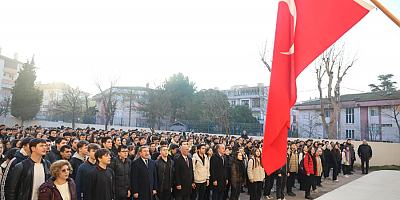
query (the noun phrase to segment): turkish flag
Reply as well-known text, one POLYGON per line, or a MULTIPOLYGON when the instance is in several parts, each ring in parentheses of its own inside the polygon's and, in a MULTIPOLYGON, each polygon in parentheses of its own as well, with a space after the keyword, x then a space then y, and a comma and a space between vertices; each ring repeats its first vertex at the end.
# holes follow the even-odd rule
POLYGON ((263 166, 267 174, 271 174, 286 163, 287 132, 290 127, 290 109, 295 104, 297 96, 296 81, 297 76, 315 59, 367 14, 374 7, 360 0, 280 0, 278 7, 278 14, 276 26, 274 49, 266 117, 264 135, 262 160, 263 166))

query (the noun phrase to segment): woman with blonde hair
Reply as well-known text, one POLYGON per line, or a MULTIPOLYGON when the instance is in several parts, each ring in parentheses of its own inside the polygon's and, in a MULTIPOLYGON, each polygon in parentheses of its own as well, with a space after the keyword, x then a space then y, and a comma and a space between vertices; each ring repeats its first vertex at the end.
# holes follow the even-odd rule
POLYGON ((77 200, 77 196, 75 183, 74 183, 73 179, 69 178, 69 176, 72 172, 72 167, 68 161, 64 160, 58 160, 51 165, 49 174, 53 176, 49 179, 39 187, 39 195, 38 199, 43 200, 77 200))

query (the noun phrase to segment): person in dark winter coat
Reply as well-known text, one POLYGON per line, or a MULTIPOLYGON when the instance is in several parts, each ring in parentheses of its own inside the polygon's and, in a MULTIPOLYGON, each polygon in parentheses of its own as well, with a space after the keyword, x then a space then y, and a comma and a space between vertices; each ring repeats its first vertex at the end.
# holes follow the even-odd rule
POLYGON ((175 180, 175 186, 176 184, 174 195, 175 193, 175 199, 178 200, 189 200, 192 189, 193 188, 195 188, 192 159, 188 158, 189 152, 189 146, 185 145, 181 147, 181 154, 176 158, 174 160, 175 176, 174 174, 175 180))
POLYGON ((352 145, 351 140, 352 139, 348 139, 346 145, 346 146, 350 146, 350 148, 351 160, 349 169, 350 173, 348 174, 352 174, 353 171, 354 173, 353 167, 354 163, 356 160, 355 152, 354 147, 354 145, 352 145))
POLYGON ((75 180, 76 180, 76 176, 79 166, 84 163, 85 160, 88 153, 88 144, 90 144, 86 141, 82 140, 83 141, 79 141, 77 145, 77 150, 73 156, 70 160, 70 163, 72 167, 72 174, 69 176, 72 178, 75 180))
POLYGON ((154 161, 149 158, 150 156, 148 147, 144 146, 140 146, 137 153, 141 156, 135 160, 131 164, 131 191, 133 199, 142 200, 151 200, 152 198, 157 192, 158 187, 156 169, 154 161))
POLYGON ((171 194, 173 190, 174 178, 174 163, 168 156, 168 147, 162 146, 160 149, 160 153, 161 157, 155 161, 155 165, 157 170, 157 174, 158 186, 157 197, 161 200, 171 200, 172 198, 171 194))
POLYGON ((54 163, 55 161, 63 159, 60 153, 60 151, 62 146, 67 145, 67 139, 63 137, 58 137, 55 141, 55 146, 53 146, 51 147, 51 151, 46 155, 44 159, 50 161, 50 163, 54 163))
POLYGON ((73 179, 69 178, 70 170, 72 170, 72 167, 68 161, 64 160, 59 160, 52 164, 50 168, 50 174, 53 176, 49 179, 39 187, 39 194, 38 199, 41 200, 65 200, 63 199, 77 200, 76 187, 73 179))
POLYGON ((32 139, 34 139, 31 137, 27 137, 29 138, 24 138, 21 142, 21 146, 22 148, 16 152, 14 156, 15 158, 12 162, 10 168, 11 170, 17 164, 26 159, 31 155, 31 151, 29 149, 29 144, 32 139))
POLYGON ((213 192, 213 200, 222 200, 223 195, 225 190, 228 183, 228 162, 224 160, 225 147, 223 144, 219 144, 215 146, 217 152, 213 154, 210 160, 210 179, 211 189, 213 192))
POLYGON ((92 143, 88 145, 88 159, 82 164, 78 167, 77 172, 78 170, 75 181, 77 194, 79 200, 83 199, 82 198, 82 193, 84 193, 84 190, 86 182, 87 175, 97 166, 96 163, 95 153, 100 147, 98 144, 94 144, 92 143))
POLYGON ((331 152, 331 147, 329 144, 327 145, 325 150, 323 150, 323 153, 321 157, 323 158, 323 165, 324 179, 329 178, 330 169, 332 165, 331 152))
POLYGON ((130 166, 131 160, 127 159, 128 155, 128 147, 125 145, 119 145, 118 148, 118 153, 117 151, 118 156, 113 158, 109 166, 114 172, 115 178, 115 194, 116 200, 125 200, 126 198, 131 196, 130 189, 130 166))
POLYGON ((107 167, 111 160, 110 153, 107 149, 103 148, 96 151, 95 155, 98 165, 87 175, 84 196, 84 200, 113 200, 115 196, 115 178, 114 173, 111 169, 107 167))
POLYGON ((289 160, 290 162, 289 154, 287 154, 287 161, 284 166, 283 166, 276 171, 277 175, 276 189, 276 193, 277 199, 284 199, 284 190, 288 176, 290 176, 289 169, 289 160))
POLYGON ((364 174, 368 174, 369 166, 369 161, 372 157, 372 149, 370 145, 368 145, 366 140, 363 140, 363 144, 360 145, 357 152, 358 152, 358 155, 361 160, 361 165, 362 173, 364 174), (365 165, 365 171, 364 168, 364 163, 365 165))
POLYGON ((245 184, 246 178, 246 169, 245 165, 243 161, 243 156, 241 152, 238 151, 234 153, 233 158, 231 164, 231 183, 232 187, 231 191, 231 195, 230 199, 233 200, 238 200, 240 195, 241 189, 245 184))
POLYGON ((340 149, 338 144, 335 144, 331 152, 331 158, 333 169, 333 176, 332 180, 334 181, 338 181, 337 178, 337 177, 339 173, 339 169, 341 165, 341 154, 340 149))
POLYGON ((50 178, 49 172, 50 166, 50 162, 41 158, 46 154, 46 141, 40 138, 36 138, 31 140, 29 144, 31 152, 31 156, 27 159, 17 164, 12 170, 9 183, 6 186, 6 200, 25 200, 38 199, 37 193, 38 194, 37 190, 46 180, 50 178))

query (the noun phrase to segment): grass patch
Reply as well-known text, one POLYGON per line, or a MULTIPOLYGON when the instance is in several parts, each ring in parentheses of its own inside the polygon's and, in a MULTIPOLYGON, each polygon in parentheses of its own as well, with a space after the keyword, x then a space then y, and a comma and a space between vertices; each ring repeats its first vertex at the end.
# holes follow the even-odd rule
POLYGON ((385 165, 383 166, 370 166, 369 168, 372 170, 400 170, 400 166, 394 165, 385 165))

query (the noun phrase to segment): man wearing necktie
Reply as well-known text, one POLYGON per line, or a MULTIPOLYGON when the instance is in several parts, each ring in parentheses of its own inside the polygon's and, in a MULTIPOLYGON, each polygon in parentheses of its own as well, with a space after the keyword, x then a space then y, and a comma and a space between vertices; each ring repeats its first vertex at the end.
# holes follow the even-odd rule
POLYGON ((217 152, 213 154, 210 160, 210 184, 212 184, 213 195, 212 200, 222 200, 223 198, 224 193, 226 189, 226 185, 228 184, 228 165, 224 157, 225 151, 225 146, 222 144, 218 144, 216 147, 217 152))
POLYGON ((175 174, 175 180, 176 190, 174 190, 175 194, 175 199, 178 200, 190 200, 190 196, 192 189, 196 186, 194 182, 193 173, 193 169, 192 160, 188 158, 189 152, 189 148, 187 145, 183 145, 181 149, 181 155, 177 158, 174 160, 175 174))
POLYGON ((131 163, 131 191, 134 200, 152 200, 154 195, 157 193, 157 180, 156 169, 155 164, 153 160, 149 159, 150 154, 148 146, 142 146, 137 150, 140 157, 135 160, 131 163))

